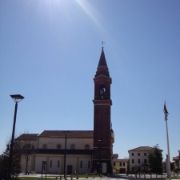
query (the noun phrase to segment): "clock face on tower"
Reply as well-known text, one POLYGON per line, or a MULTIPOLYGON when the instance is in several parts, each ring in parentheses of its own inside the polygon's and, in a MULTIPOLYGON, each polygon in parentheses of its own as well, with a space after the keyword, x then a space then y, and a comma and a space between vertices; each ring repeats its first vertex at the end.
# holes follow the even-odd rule
POLYGON ((100 86, 99 93, 101 99, 104 99, 105 97, 106 91, 107 91, 105 87, 104 86, 100 86))

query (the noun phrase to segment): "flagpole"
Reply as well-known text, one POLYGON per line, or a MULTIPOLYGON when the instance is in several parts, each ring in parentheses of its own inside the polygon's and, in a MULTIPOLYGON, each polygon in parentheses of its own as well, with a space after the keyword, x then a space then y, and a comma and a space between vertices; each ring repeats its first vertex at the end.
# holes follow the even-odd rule
POLYGON ((164 112, 165 118, 166 132, 167 146, 168 155, 167 158, 167 177, 171 180, 171 172, 170 157, 170 152, 169 141, 168 126, 168 121, 167 123, 168 117, 168 112, 166 106, 166 102, 164 105, 164 112))
POLYGON ((170 159, 170 154, 169 141, 168 128, 167 120, 165 120, 166 125, 166 129, 167 143, 168 156, 167 159, 167 172, 168 178, 172 179, 171 178, 171 172, 170 159))

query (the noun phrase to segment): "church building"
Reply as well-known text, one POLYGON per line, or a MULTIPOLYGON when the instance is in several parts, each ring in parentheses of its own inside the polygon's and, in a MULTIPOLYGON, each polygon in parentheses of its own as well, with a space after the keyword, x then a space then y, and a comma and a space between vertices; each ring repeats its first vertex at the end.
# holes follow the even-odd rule
POLYGON ((112 160, 114 137, 111 120, 111 107, 112 103, 111 98, 111 85, 112 81, 109 72, 103 48, 102 49, 96 73, 94 77, 94 97, 93 101, 94 109, 94 130, 45 130, 38 134, 22 134, 16 138, 16 141, 19 145, 21 152, 20 163, 21 167, 21 171, 24 173, 31 172, 38 173, 69 174, 73 174, 75 173, 80 174, 95 173, 112 174, 112 160))

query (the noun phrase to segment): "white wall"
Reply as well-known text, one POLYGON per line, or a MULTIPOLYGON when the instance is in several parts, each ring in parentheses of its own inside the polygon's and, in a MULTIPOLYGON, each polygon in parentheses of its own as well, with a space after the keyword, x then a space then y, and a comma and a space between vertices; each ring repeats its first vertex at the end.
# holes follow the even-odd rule
MULTIPOLYGON (((64 155, 62 154, 57 155, 55 154, 31 154, 29 157, 29 163, 28 167, 30 172, 32 172, 41 173, 42 169, 42 162, 45 161, 47 162, 47 171, 48 173, 63 174, 64 170, 64 155), (60 163, 60 167, 58 167, 58 160, 60 163)), ((89 162, 91 162, 91 155, 87 155, 82 154, 78 155, 67 155, 67 166, 72 166, 72 172, 75 173, 75 171, 81 173, 87 173, 91 171, 91 167, 88 167, 89 162), (82 168, 80 165, 81 162, 82 168)), ((63 138, 57 138, 39 137, 37 141, 21 141, 20 143, 22 147, 26 144, 32 144, 37 149, 42 149, 44 145, 45 143, 48 149, 57 149, 57 145, 61 145, 61 149, 65 149, 65 139, 63 138)), ((86 145, 87 145, 91 146, 88 148, 92 149, 93 147, 93 138, 67 138, 67 149, 71 149, 71 145, 74 144, 76 149, 80 150, 84 150, 86 145)), ((22 155, 21 160, 21 171, 25 173, 26 161, 26 155, 22 155)))
POLYGON ((140 167, 145 163, 144 160, 146 159, 148 165, 148 161, 149 151, 145 151, 147 150, 143 151, 133 151, 129 152, 129 159, 130 165, 130 169, 131 171, 133 167, 137 167, 135 168, 140 167), (134 163, 132 163, 132 160, 134 160, 134 163), (140 162, 137 161, 141 160, 140 161, 140 162), (133 153, 134 155, 131 154, 133 153))
MULTIPOLYGON (((40 136, 39 141, 38 147, 41 148, 43 148, 44 143, 45 144, 47 145, 47 149, 57 149, 57 145, 60 144, 62 149, 66 148, 65 147, 65 139, 63 138, 49 138, 41 137, 40 136)), ((75 144, 75 149, 85 149, 85 145, 88 144, 89 144, 91 149, 93 146, 93 139, 91 138, 74 138, 68 139, 67 137, 67 149, 70 149, 71 145, 74 144, 75 144)))
MULTIPOLYGON (((36 155, 36 163, 35 170, 37 173, 41 173, 42 167, 42 162, 45 161, 47 162, 47 173, 62 174, 64 173, 64 156, 60 155, 51 155, 45 154, 47 155, 36 155), (58 167, 58 159, 60 162, 60 167, 58 167)), ((80 175, 82 173, 88 173, 91 171, 91 167, 88 167, 89 160, 90 162, 91 160, 91 156, 89 155, 67 155, 66 158, 66 173, 68 170, 68 166, 72 166, 72 171, 73 175, 76 171, 77 174, 79 171, 80 175), (80 161, 82 161, 82 167, 80 167, 80 161)))

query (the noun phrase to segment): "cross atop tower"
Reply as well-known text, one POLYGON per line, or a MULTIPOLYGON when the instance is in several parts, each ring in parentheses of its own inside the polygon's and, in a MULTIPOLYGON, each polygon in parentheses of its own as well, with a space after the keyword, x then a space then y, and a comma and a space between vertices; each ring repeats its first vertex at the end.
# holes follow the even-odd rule
POLYGON ((102 47, 103 49, 104 47, 105 41, 101 41, 102 47))

